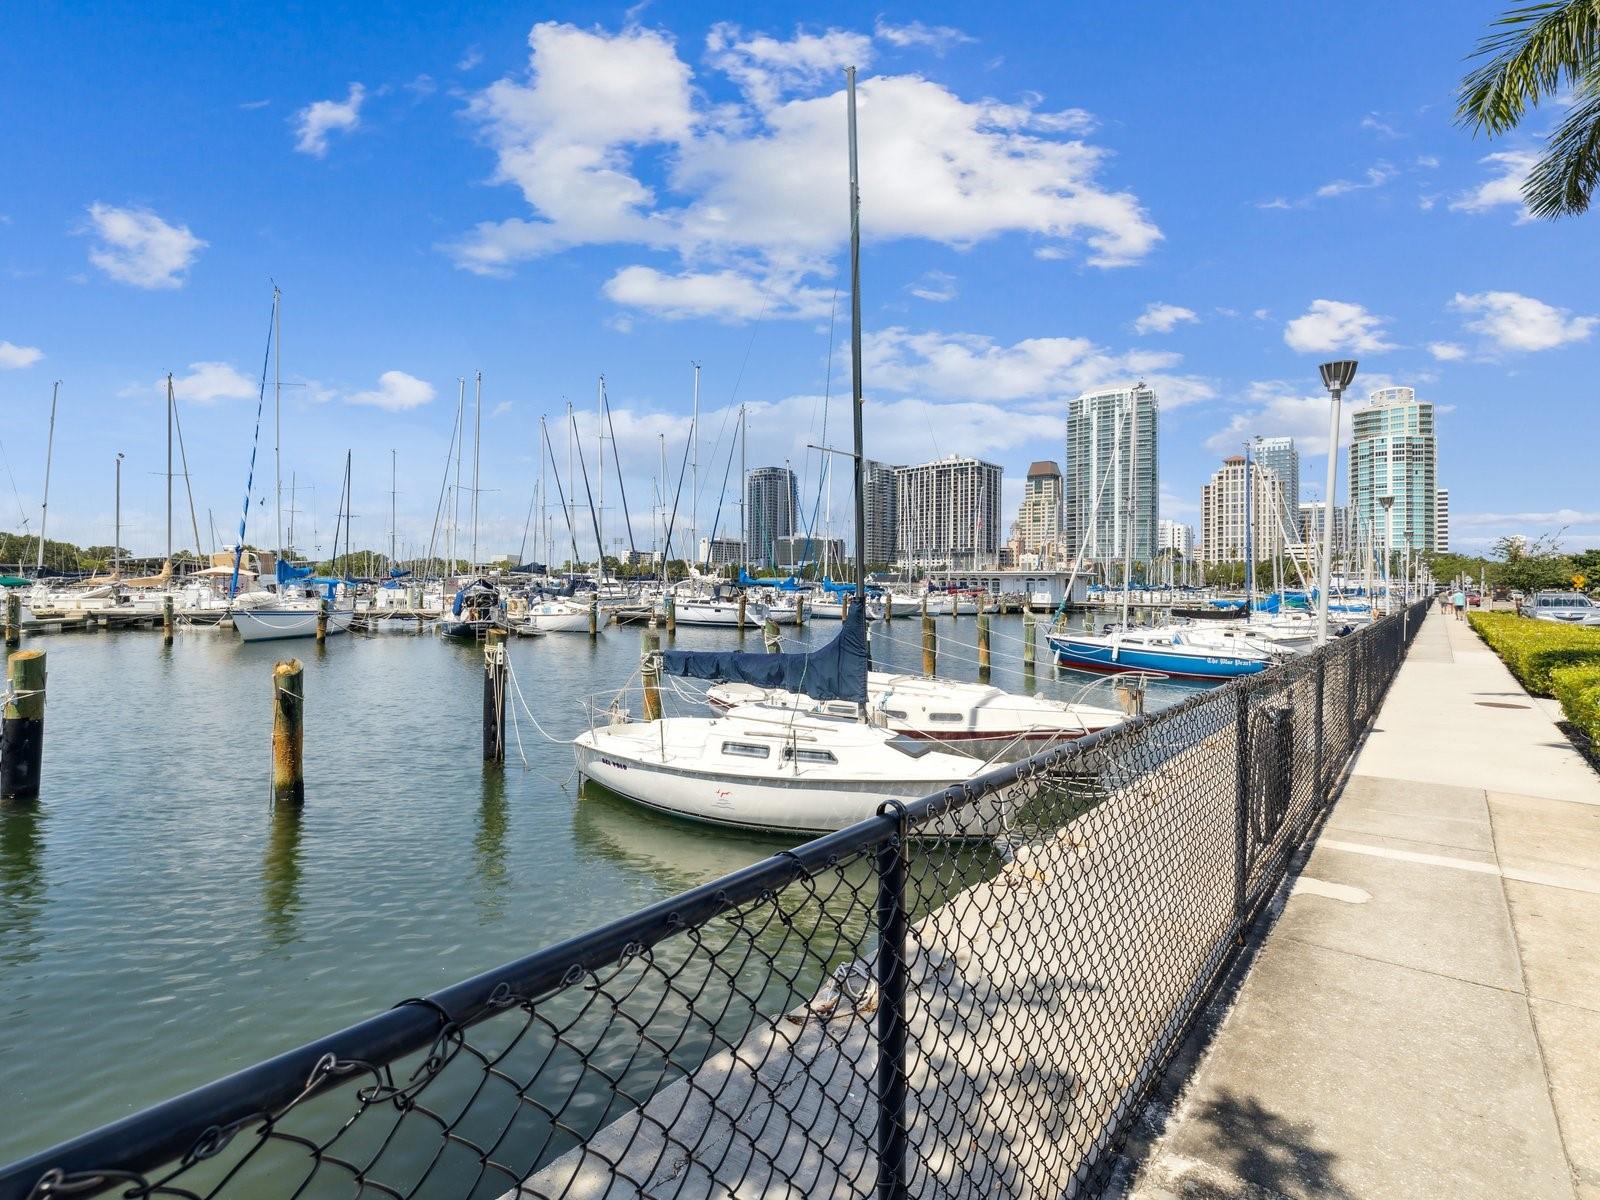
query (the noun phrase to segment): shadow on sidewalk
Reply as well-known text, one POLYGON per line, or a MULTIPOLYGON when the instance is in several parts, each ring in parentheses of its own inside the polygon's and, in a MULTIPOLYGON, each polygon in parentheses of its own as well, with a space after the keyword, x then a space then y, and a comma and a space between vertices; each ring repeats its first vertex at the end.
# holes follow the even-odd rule
POLYGON ((1278 1195, 1315 1200, 1355 1200, 1354 1196, 1332 1177, 1338 1154, 1318 1148, 1310 1142, 1311 1128, 1291 1121, 1251 1097, 1238 1095, 1226 1090, 1199 1106, 1191 1116, 1213 1133, 1213 1148, 1204 1157, 1239 1180, 1278 1195))

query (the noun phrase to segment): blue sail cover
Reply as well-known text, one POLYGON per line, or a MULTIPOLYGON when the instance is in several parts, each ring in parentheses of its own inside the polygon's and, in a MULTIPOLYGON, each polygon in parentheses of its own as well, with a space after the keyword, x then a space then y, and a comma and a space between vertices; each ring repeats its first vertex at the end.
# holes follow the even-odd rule
POLYGON ((275 568, 277 582, 281 586, 310 577, 314 569, 310 567, 299 568, 292 565, 280 557, 276 562, 275 568))
POLYGON ((716 682, 740 681, 767 688, 780 688, 823 700, 841 700, 867 704, 868 651, 864 605, 854 604, 835 638, 817 650, 803 653, 750 653, 719 651, 664 651, 663 668, 670 674, 716 682))

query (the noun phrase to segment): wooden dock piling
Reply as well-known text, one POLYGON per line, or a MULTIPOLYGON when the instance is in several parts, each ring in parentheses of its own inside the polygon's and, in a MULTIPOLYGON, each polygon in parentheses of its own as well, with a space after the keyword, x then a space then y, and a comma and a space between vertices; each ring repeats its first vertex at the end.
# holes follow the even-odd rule
POLYGON ((163 596, 162 607, 162 626, 164 643, 170 645, 173 639, 175 622, 174 597, 169 593, 163 596))
POLYGON ((931 678, 936 672, 937 650, 937 634, 935 626, 935 619, 930 615, 924 615, 922 626, 922 642, 923 674, 931 678))
POLYGON ((482 727, 483 761, 490 763, 503 763, 505 758, 505 727, 508 666, 504 631, 491 628, 486 633, 484 647, 484 664, 482 727))
POLYGON ((805 623, 806 594, 802 593, 796 593, 795 597, 796 605, 796 627, 803 627, 805 623))
POLYGON ((989 681, 991 670, 990 616, 985 609, 984 598, 980 595, 978 602, 977 627, 977 649, 979 681, 985 683, 989 681))
POLYGON ((664 602, 666 625, 666 629, 669 635, 675 634, 676 628, 675 597, 673 593, 669 591, 664 595, 664 602))
POLYGON ((1024 603, 1022 610, 1023 620, 1023 636, 1022 661, 1025 669, 1032 670, 1036 663, 1035 633, 1035 618, 1031 607, 1024 603))
POLYGON ((741 631, 746 627, 747 595, 742 589, 738 594, 737 605, 737 626, 741 631))
POLYGON ((39 650, 22 650, 10 654, 6 662, 10 695, 3 709, 3 719, 0 723, 0 801, 36 799, 40 790, 46 679, 46 654, 39 650))
POLYGON ((17 647, 21 641, 21 598, 18 590, 10 589, 5 593, 3 638, 5 647, 9 649, 17 647))
POLYGON ((646 633, 641 664, 641 677, 643 693, 643 712, 645 721, 656 721, 662 717, 662 706, 659 687, 660 681, 660 639, 655 633, 646 633))
POLYGON ((764 620, 762 626, 763 636, 766 652, 770 654, 780 653, 781 647, 781 639, 777 622, 769 617, 764 620))
POLYGON ((303 666, 298 659, 277 662, 273 670, 274 712, 272 757, 273 761, 273 802, 299 805, 304 803, 303 760, 303 723, 304 711, 303 666))
POLYGON ((326 642, 328 625, 329 607, 329 601, 325 597, 319 600, 315 635, 317 643, 322 644, 326 642))
POLYGON ((591 638, 596 638, 600 629, 598 611, 598 598, 596 597, 590 600, 588 619, 588 633, 591 638))

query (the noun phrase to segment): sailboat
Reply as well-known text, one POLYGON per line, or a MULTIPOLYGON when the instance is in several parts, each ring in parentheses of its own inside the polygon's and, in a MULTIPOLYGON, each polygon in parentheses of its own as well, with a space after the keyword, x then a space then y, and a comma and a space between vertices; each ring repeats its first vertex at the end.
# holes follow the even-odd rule
MULTIPOLYGON (((856 141, 855 70, 845 73, 849 131, 852 341, 856 585, 854 597, 836 638, 809 653, 752 654, 708 651, 669 651, 661 657, 666 673, 781 689, 842 706, 837 714, 763 703, 735 705, 722 715, 616 721, 580 735, 573 741, 579 774, 636 803, 684 818, 720 825, 804 835, 836 830, 874 814, 886 799, 909 800, 967 781, 986 768, 980 760, 948 752, 865 720, 869 700, 866 592, 859 211, 856 141)), ((1007 828, 1015 799, 1009 787, 987 796, 978 810, 957 809, 921 831, 930 836, 997 836, 1007 828)))

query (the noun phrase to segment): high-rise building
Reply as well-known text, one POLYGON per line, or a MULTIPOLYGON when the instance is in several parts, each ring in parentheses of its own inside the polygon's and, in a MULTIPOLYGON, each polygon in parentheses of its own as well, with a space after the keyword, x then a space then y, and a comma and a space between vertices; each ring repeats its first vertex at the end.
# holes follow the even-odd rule
POLYGON ((1023 497, 1018 514, 1015 540, 1017 552, 1029 554, 1047 554, 1056 552, 1060 541, 1062 478, 1059 466, 1053 461, 1041 460, 1033 462, 1027 472, 1023 497))
POLYGON ((897 496, 896 467, 866 458, 863 462, 863 473, 865 508, 865 560, 868 564, 888 565, 896 560, 897 496))
POLYGON ((699 538, 697 560, 703 567, 716 568, 741 562, 744 546, 737 537, 719 536, 714 538, 708 536, 699 538))
POLYGON ((1281 553, 1285 544, 1282 522, 1273 518, 1282 506, 1282 486, 1273 470, 1255 465, 1250 466, 1249 528, 1251 541, 1247 543, 1246 500, 1247 461, 1242 454, 1225 458, 1222 466, 1202 489, 1202 560, 1208 563, 1244 561, 1251 552, 1259 562, 1281 553))
POLYGON ((1134 387, 1087 393, 1071 401, 1068 409, 1063 508, 1063 550, 1068 557, 1083 553, 1086 561, 1120 562, 1125 556, 1131 502, 1134 530, 1131 556, 1137 561, 1153 558, 1158 543, 1158 404, 1154 390, 1141 384, 1134 387))
POLYGON ((831 574, 852 570, 852 565, 845 558, 843 539, 835 537, 814 536, 797 533, 775 539, 776 567, 781 570, 793 571, 808 565, 823 567, 831 574))
POLYGON ((745 557, 747 562, 759 565, 776 564, 776 539, 794 534, 799 510, 796 476, 788 467, 763 467, 750 470, 746 478, 745 557))
POLYGON ((1373 391, 1369 404, 1353 413, 1353 439, 1349 449, 1349 475, 1352 518, 1356 540, 1370 545, 1380 554, 1436 550, 1436 449, 1434 404, 1416 400, 1412 387, 1395 387, 1373 391), (1383 497, 1393 497, 1393 505, 1385 509, 1383 497))
POLYGON ((1300 485, 1300 454, 1291 437, 1255 437, 1253 460, 1260 466, 1274 471, 1282 488, 1285 506, 1282 522, 1292 531, 1298 518, 1300 485))
POLYGON ((1194 557, 1195 547, 1195 531, 1191 525, 1171 520, 1163 519, 1159 521, 1158 532, 1159 551, 1163 553, 1173 552, 1180 560, 1189 560, 1194 557))
POLYGON ((1449 490, 1444 488, 1435 488, 1435 526, 1433 551, 1442 553, 1449 552, 1450 548, 1449 490))
MULTIPOLYGON (((1307 547, 1320 546, 1326 519, 1326 505, 1321 501, 1301 502, 1298 508, 1298 532, 1300 543, 1307 547)), ((1336 554, 1347 553, 1350 545, 1348 534, 1348 507, 1336 506, 1334 513, 1334 546, 1336 554)))
POLYGON ((996 561, 1001 521, 1000 497, 1003 470, 999 465, 956 454, 924 465, 895 468, 896 506, 896 562, 907 567, 945 566, 975 568, 996 561))

